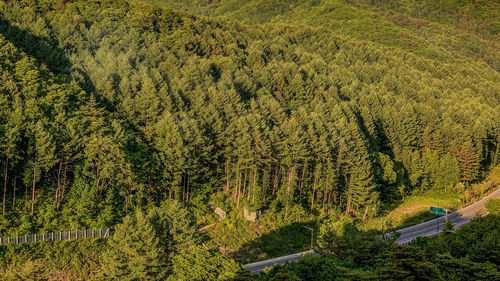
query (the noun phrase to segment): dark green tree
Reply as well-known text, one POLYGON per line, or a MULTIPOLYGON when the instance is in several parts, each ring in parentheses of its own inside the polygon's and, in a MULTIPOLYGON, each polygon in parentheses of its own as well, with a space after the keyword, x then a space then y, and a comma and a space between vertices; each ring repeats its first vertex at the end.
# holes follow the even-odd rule
POLYGON ((167 275, 167 260, 169 252, 165 248, 161 247, 162 244, 160 240, 159 233, 156 232, 155 227, 144 212, 138 210, 131 215, 125 217, 122 224, 117 225, 114 231, 113 237, 109 239, 109 249, 104 255, 104 260, 106 264, 104 268, 106 278, 112 280, 164 280, 167 275))

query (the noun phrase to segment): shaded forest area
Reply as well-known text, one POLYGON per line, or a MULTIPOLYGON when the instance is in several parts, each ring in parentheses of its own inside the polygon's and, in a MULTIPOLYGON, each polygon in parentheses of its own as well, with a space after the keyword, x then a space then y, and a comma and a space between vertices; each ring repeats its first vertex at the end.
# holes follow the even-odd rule
POLYGON ((458 56, 446 61, 424 57, 402 49, 331 33, 327 28, 281 25, 246 25, 223 19, 211 19, 155 7, 136 1, 55 1, 0 1, 1 31, 1 109, 0 114, 3 178, 3 234, 32 232, 36 229, 55 230, 113 226, 136 207, 154 205, 171 198, 205 209, 208 201, 222 202, 237 210, 243 205, 253 210, 272 210, 286 218, 293 212, 334 210, 363 219, 376 214, 382 202, 397 200, 413 192, 438 189, 462 192, 500 160, 500 74, 485 62, 466 56, 458 56))

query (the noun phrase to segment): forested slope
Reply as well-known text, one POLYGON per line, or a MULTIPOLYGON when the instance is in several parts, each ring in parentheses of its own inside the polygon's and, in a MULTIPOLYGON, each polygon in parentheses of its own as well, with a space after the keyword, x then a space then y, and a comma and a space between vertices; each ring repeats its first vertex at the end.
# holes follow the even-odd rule
POLYGON ((459 181, 470 183, 499 161, 500 74, 482 61, 466 56, 456 56, 449 60, 431 59, 397 48, 332 34, 328 28, 275 25, 246 25, 220 19, 210 19, 153 7, 137 1, 9 1, 0 3, 1 27, 5 45, 17 52, 13 59, 3 55, 2 135, 2 164, 5 169, 6 219, 15 214, 31 214, 22 220, 9 220, 3 230, 30 231, 36 228, 48 229, 114 225, 130 208, 157 203, 169 197, 206 207, 209 199, 228 202, 238 209, 243 203, 254 209, 271 209, 287 217, 292 209, 317 210, 333 209, 362 218, 376 214, 380 201, 398 198, 415 190, 454 188, 459 181), (36 75, 17 66, 20 57, 34 65, 28 68, 39 69, 43 74, 36 75))
POLYGON ((345 0, 272 1, 254 0, 239 1, 225 0, 218 1, 148 0, 143 1, 190 11, 195 13, 226 17, 247 23, 271 23, 303 24, 327 28, 336 34, 379 43, 389 46, 397 47, 424 57, 444 61, 454 60, 457 56, 466 56, 483 61, 498 71, 500 70, 500 37, 500 5, 495 1, 466 1, 444 0, 437 1, 345 0))

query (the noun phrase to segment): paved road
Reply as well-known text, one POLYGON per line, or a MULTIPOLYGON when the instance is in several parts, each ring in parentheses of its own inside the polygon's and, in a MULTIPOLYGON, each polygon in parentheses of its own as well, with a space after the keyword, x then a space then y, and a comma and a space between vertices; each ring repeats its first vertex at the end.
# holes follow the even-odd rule
MULTIPOLYGON (((396 231, 402 234, 397 240, 396 243, 405 244, 420 236, 428 236, 426 237, 434 236, 443 231, 445 217, 441 217, 396 231)), ((500 198, 500 188, 476 202, 456 212, 447 215, 447 219, 455 225, 455 229, 468 223, 479 213, 479 214, 484 211, 484 204, 491 198, 500 198)), ((310 254, 314 254, 314 250, 303 252, 268 260, 244 265, 252 273, 260 273, 264 268, 279 264, 281 265, 287 262, 293 262, 299 260, 303 255, 310 254)))
POLYGON ((297 261, 303 256, 309 254, 314 254, 314 250, 309 250, 311 251, 307 251, 290 255, 286 256, 279 257, 274 259, 267 260, 249 264, 246 264, 245 267, 252 273, 257 273, 261 272, 264 268, 279 264, 280 265, 284 264, 287 262, 293 262, 297 261))
POLYGON ((484 205, 490 198, 500 198, 500 189, 497 190, 478 201, 458 211, 449 214, 445 217, 441 217, 421 223, 419 224, 396 231, 402 235, 395 241, 400 244, 406 244, 408 243, 417 237, 422 236, 430 237, 441 233, 445 223, 443 222, 447 219, 454 224, 455 228, 457 228, 470 222, 476 215, 480 215, 485 212, 484 205))

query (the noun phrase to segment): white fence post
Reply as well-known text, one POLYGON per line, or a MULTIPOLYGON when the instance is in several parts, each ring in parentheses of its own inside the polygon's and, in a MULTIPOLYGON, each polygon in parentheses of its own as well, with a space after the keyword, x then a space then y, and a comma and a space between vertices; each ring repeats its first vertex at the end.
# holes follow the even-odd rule
POLYGON ((110 227, 105 229, 98 229, 84 230, 80 231, 76 230, 74 236, 71 230, 66 232, 65 231, 35 234, 23 235, 12 237, 0 237, 0 245, 16 244, 17 245, 21 243, 34 243, 42 241, 64 241, 74 239, 99 238, 103 238, 110 237, 111 233, 110 227))

